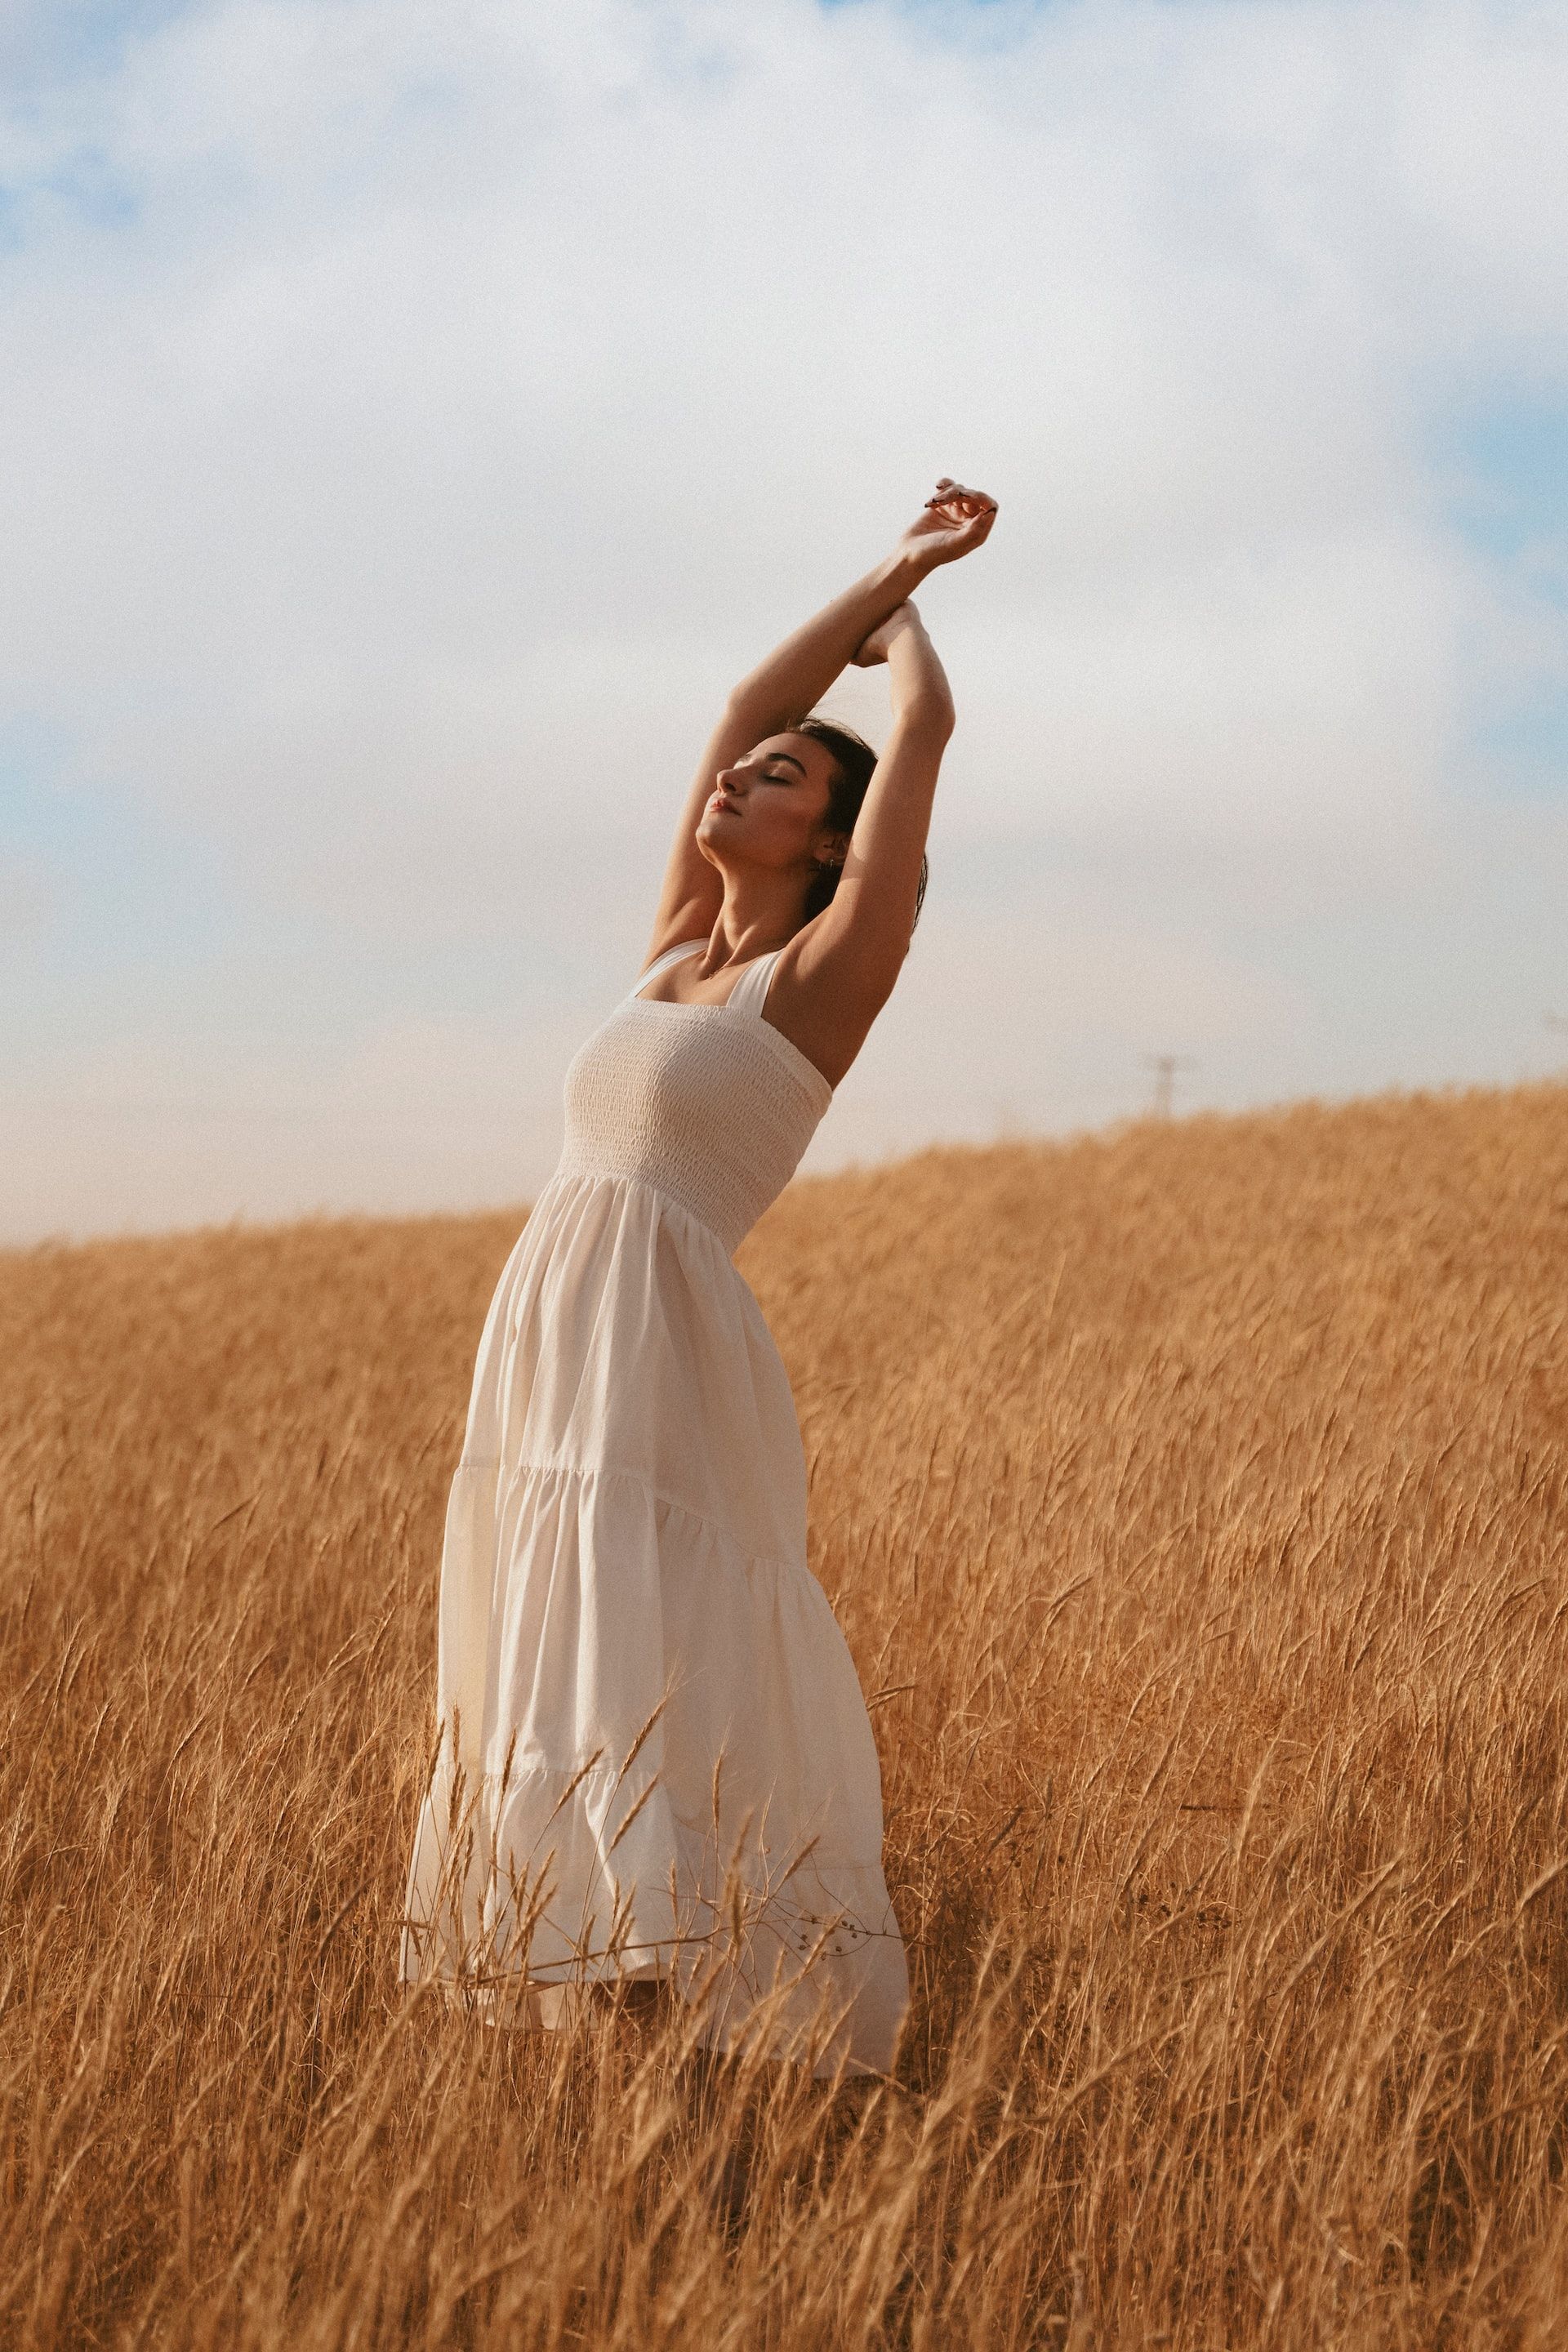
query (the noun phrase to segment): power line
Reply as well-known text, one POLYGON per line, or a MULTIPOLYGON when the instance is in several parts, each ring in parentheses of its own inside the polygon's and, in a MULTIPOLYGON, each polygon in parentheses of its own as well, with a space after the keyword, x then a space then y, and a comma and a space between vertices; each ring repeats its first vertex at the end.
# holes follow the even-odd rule
POLYGON ((1152 1112, 1157 1118, 1169 1119, 1173 1114, 1173 1079, 1177 1069, 1195 1069, 1200 1066, 1194 1057, 1173 1054, 1143 1055, 1145 1065, 1153 1068, 1156 1073, 1152 1112))

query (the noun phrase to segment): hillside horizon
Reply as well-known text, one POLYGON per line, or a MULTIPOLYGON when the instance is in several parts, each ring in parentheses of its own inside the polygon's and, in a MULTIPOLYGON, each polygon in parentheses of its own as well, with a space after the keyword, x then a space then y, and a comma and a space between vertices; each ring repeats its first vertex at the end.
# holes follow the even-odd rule
MULTIPOLYGON (((1113 1148, 1126 1138, 1150 1131, 1223 1129, 1236 1131, 1306 1117, 1338 1118, 1366 1108, 1452 1105, 1568 1092, 1567 1072, 1505 1084, 1456 1080, 1440 1085, 1391 1086, 1374 1091, 1341 1097, 1309 1095, 1237 1109, 1199 1108, 1166 1116, 1148 1111, 1058 1133, 1008 1127, 987 1138, 935 1139, 907 1151, 848 1160, 826 1170, 807 1170, 795 1178, 791 1190, 890 1173, 912 1164, 950 1157, 961 1160, 1019 1150, 1045 1154, 1072 1153, 1088 1147, 1113 1148)), ((21 1241, 0 1241, 0 1263, 46 1251, 85 1249, 105 1244, 173 1241, 224 1233, 270 1234, 302 1226, 432 1225, 528 1214, 534 1194, 524 1191, 512 1200, 405 1211, 323 1206, 278 1217, 244 1212, 163 1227, 113 1226, 85 1232, 51 1232, 21 1241)))

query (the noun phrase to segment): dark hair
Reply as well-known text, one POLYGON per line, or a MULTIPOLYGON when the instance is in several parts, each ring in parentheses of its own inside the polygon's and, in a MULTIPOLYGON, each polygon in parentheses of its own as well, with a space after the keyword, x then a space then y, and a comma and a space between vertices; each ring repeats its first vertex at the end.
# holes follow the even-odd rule
MULTIPOLYGON (((825 719, 808 717, 788 730, 822 744, 834 758, 835 767, 824 824, 835 832, 852 835, 878 760, 876 750, 853 730, 825 719)), ((842 870, 842 865, 820 860, 805 897, 803 920, 808 920, 828 905, 835 896, 842 870)), ((922 855, 911 932, 919 919, 928 880, 928 862, 922 855)))

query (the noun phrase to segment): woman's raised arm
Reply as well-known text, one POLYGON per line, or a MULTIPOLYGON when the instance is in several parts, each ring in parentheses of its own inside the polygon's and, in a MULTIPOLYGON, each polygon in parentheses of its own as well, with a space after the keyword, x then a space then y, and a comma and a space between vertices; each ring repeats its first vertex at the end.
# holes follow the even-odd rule
POLYGON ((718 773, 767 737, 797 724, 931 570, 981 545, 994 518, 994 502, 974 497, 944 477, 932 499, 888 558, 791 635, 731 690, 680 811, 647 961, 681 941, 710 933, 722 903, 722 878, 697 847, 697 829, 718 773))
POLYGON ((777 1024, 836 1085, 848 1069, 893 988, 909 949, 939 768, 954 724, 953 704, 942 665, 914 606, 907 602, 863 645, 858 658, 863 666, 888 663, 893 709, 893 724, 867 788, 832 901, 803 929, 794 953, 785 960, 770 1000, 777 1024))

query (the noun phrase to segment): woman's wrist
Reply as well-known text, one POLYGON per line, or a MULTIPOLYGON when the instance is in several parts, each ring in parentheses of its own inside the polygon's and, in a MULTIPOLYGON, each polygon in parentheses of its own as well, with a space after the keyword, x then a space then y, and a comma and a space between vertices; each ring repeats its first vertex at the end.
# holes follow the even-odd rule
POLYGON ((888 595, 887 613, 890 614, 899 604, 912 595, 929 576, 934 565, 903 549, 895 549, 878 569, 876 575, 879 584, 885 588, 888 595))
POLYGON ((917 682, 929 677, 945 686, 942 663, 919 612, 911 608, 907 614, 897 614, 889 629, 887 658, 896 682, 912 690, 917 682))
POLYGON ((951 730, 954 710, 946 674, 918 613, 911 612, 899 625, 889 646, 888 658, 891 696, 896 718, 928 727, 944 721, 951 730))

